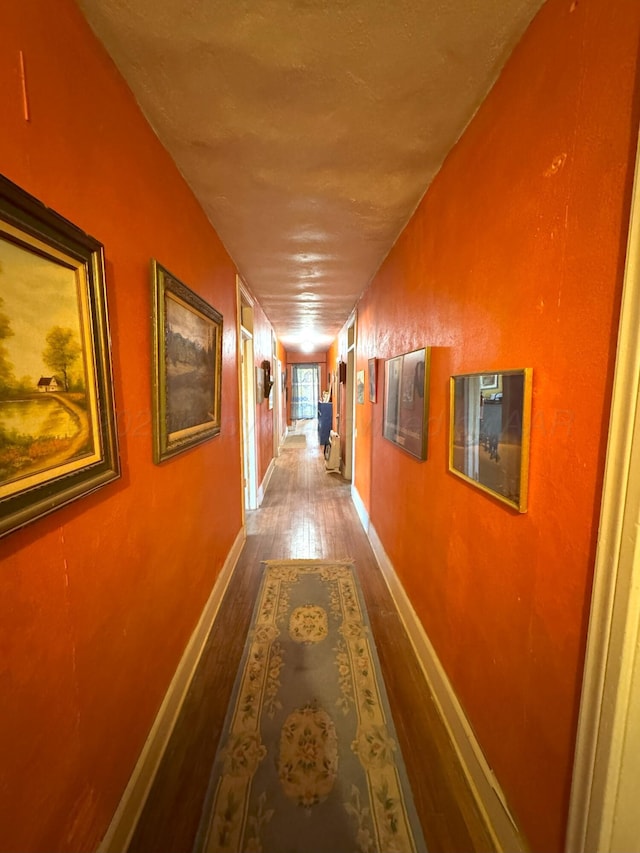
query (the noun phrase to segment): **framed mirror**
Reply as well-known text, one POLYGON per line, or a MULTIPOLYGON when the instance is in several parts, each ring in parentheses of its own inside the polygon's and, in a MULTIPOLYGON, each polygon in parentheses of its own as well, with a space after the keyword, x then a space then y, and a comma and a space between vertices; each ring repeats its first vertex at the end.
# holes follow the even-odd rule
POLYGON ((449 471, 520 512, 527 511, 532 369, 526 368, 498 373, 478 373, 452 376, 450 380, 450 428, 449 471))

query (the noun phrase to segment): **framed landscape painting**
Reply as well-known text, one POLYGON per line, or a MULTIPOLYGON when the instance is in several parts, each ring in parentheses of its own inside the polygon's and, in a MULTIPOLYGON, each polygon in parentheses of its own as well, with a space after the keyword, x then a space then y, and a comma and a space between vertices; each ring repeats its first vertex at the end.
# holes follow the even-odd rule
POLYGON ((375 403, 377 399, 377 358, 370 358, 368 361, 368 374, 369 396, 369 401, 375 403))
POLYGON ((221 383, 223 318, 220 313, 153 259, 152 265, 153 319, 153 396, 154 462, 159 463, 219 434, 221 427, 221 383))
POLYGON ((255 366, 255 381, 256 403, 259 405, 263 403, 265 398, 264 395, 264 369, 260 366, 255 366))
POLYGON ((511 370, 496 374, 469 374, 454 376, 450 378, 450 431, 449 470, 453 473, 521 513, 527 510, 532 384, 532 370, 527 369, 511 370))
POLYGON ((102 245, 0 175, 0 536, 103 486, 120 476, 114 408, 102 245))
POLYGON ((365 401, 365 370, 359 370, 356 374, 356 397, 357 403, 363 405, 365 401))
POLYGON ((483 390, 488 389, 496 389, 498 386, 498 374, 480 374, 480 386, 483 390))
POLYGON ((427 347, 388 359, 385 363, 384 407, 383 424, 383 436, 417 459, 423 461, 427 459, 427 435, 430 357, 430 348, 427 347))

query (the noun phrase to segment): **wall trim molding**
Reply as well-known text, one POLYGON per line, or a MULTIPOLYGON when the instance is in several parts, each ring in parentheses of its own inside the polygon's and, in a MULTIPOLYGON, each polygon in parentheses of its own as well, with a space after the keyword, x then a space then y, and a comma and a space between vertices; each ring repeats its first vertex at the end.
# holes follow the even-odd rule
POLYGON ((640 136, 636 144, 636 159, 618 337, 601 508, 571 792, 566 847, 566 851, 615 851, 631 849, 638 841, 637 777, 640 766, 638 711, 640 704, 640 538, 638 534, 640 512, 640 344, 637 331, 640 320, 640 136))
POLYGON ((122 853, 127 850, 185 698, 225 592, 238 560, 246 539, 246 529, 242 526, 229 552, 175 672, 128 783, 106 833, 98 849, 98 853, 122 853))
POLYGON ((258 489, 258 507, 260 507, 262 503, 272 475, 275 469, 275 457, 272 457, 262 482, 258 489))
POLYGON ((371 523, 361 498, 352 485, 352 495, 357 511, 398 611, 439 710, 477 803, 483 815, 498 851, 509 853, 527 853, 529 848, 506 804, 506 800, 495 775, 491 769, 442 665, 402 585, 375 529, 371 523))
POLYGON ((352 484, 351 489, 351 496, 363 528, 368 535, 369 533, 370 519, 366 508, 364 502, 359 494, 356 486, 352 484))

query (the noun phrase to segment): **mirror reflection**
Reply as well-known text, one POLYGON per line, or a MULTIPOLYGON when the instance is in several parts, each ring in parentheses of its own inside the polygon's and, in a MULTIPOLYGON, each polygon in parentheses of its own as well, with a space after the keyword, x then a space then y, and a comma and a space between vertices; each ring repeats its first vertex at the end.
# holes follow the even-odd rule
POLYGON ((470 374, 451 377, 451 415, 450 470, 521 511, 526 511, 531 369, 490 374, 470 374))

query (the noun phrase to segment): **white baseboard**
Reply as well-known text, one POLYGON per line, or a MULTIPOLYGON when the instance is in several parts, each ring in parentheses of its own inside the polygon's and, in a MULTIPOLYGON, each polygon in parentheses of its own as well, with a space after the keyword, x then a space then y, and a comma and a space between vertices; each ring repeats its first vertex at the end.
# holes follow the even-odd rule
POLYGON ((244 526, 240 531, 227 557, 171 682, 123 795, 106 834, 98 848, 98 853, 124 853, 127 849, 174 727, 221 602, 246 538, 246 532, 244 526))
POLYGON ((272 475, 275 468, 275 458, 272 458, 270 462, 266 473, 261 484, 258 489, 258 495, 257 497, 258 507, 260 507, 262 503, 272 475))
POLYGON ((527 853, 528 846, 509 811, 506 800, 497 780, 486 759, 442 665, 386 553, 357 491, 352 486, 352 495, 360 518, 416 654, 478 805, 483 814, 497 849, 506 853, 527 853))
POLYGON ((351 496, 360 520, 363 528, 368 535, 369 532, 369 525, 370 523, 369 516, 364 503, 358 491, 356 486, 352 484, 351 489, 351 496))

